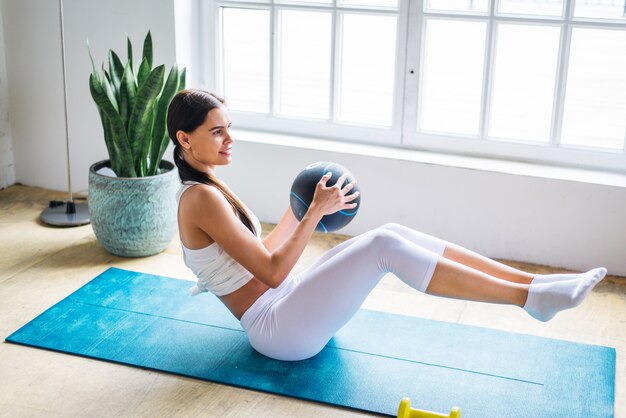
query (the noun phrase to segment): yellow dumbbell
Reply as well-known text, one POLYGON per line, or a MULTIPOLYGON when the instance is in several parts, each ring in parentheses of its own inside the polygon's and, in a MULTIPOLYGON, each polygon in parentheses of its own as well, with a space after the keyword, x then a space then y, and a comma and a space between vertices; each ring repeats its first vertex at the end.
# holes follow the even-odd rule
POLYGON ((410 400, 407 396, 401 400, 398 412, 397 418, 460 418, 460 407, 453 407, 449 415, 445 415, 445 414, 412 408, 411 408, 410 404, 410 400))

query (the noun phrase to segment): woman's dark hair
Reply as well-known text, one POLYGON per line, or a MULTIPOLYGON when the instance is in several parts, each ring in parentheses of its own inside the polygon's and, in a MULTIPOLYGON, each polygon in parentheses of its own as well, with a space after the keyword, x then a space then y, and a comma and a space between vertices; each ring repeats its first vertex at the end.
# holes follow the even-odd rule
POLYGON ((212 175, 196 170, 183 159, 182 149, 175 134, 179 131, 190 133, 205 122, 208 112, 225 104, 224 100, 212 93, 203 90, 187 89, 179 92, 174 96, 169 105, 167 119, 168 134, 174 145, 174 161, 177 167, 181 181, 193 181, 216 187, 225 197, 239 217, 242 222, 252 233, 256 235, 256 230, 241 201, 235 196, 216 178, 212 175))

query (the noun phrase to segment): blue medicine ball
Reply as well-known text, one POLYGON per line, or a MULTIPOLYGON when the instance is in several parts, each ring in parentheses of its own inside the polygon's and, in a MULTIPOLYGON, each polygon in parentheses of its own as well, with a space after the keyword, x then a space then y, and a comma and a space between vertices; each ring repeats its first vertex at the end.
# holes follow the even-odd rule
MULTIPOLYGON (((290 196, 290 203, 293 213, 299 221, 303 218, 309 207, 314 195, 317 184, 325 173, 332 172, 332 176, 327 183, 328 187, 335 185, 340 176, 347 172, 348 176, 342 187, 354 180, 352 174, 344 167, 338 164, 330 162, 317 162, 308 166, 297 175, 292 185, 290 196)), ((341 210, 333 214, 324 216, 316 227, 316 231, 323 232, 333 232, 345 226, 353 220, 360 206, 360 201, 361 195, 349 203, 358 203, 354 209, 341 210)), ((353 189, 348 192, 348 196, 359 190, 358 183, 353 189)))

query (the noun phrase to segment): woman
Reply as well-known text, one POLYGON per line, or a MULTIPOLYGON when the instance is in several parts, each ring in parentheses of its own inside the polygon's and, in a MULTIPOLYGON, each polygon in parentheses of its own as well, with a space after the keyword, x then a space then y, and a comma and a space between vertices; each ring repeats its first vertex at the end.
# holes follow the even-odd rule
POLYGON ((174 97, 168 109, 168 133, 175 145, 174 158, 183 184, 177 195, 179 229, 185 263, 199 278, 191 293, 214 292, 240 322, 253 347, 262 354, 279 360, 302 360, 317 354, 337 331, 353 316, 367 296, 385 274, 391 272, 417 290, 434 295, 484 302, 517 305, 539 320, 548 321, 559 311, 579 305, 606 273, 606 269, 598 268, 582 274, 535 275, 511 268, 458 246, 396 224, 388 224, 344 242, 325 253, 316 263, 299 275, 291 273, 320 219, 339 210, 355 208, 356 193, 347 196, 355 181, 340 188, 346 177, 340 177, 334 186, 328 187, 329 174, 325 175, 317 184, 313 200, 304 218, 299 223, 288 206, 278 224, 264 240, 260 239, 261 225, 257 218, 216 175, 216 168, 231 163, 233 140, 229 133, 231 122, 223 100, 210 93, 199 90, 184 90, 174 97))

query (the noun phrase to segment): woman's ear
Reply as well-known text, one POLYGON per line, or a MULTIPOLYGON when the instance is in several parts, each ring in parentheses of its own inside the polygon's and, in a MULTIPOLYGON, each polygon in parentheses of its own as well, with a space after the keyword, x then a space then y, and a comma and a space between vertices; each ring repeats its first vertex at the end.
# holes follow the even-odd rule
POLYGON ((182 130, 178 130, 176 134, 176 137, 178 142, 183 148, 187 149, 191 146, 188 135, 183 131, 182 130))

